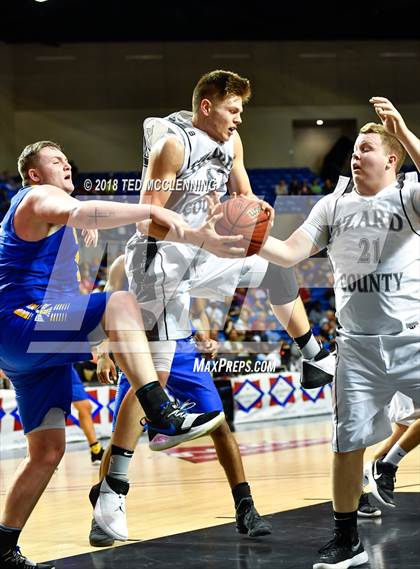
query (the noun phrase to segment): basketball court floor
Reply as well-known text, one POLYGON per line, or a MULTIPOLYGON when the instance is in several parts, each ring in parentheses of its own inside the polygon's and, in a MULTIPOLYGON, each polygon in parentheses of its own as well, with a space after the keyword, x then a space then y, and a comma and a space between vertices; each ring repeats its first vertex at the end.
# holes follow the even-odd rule
MULTIPOLYGON (((131 468, 131 486, 127 502, 130 541, 107 549, 91 548, 88 540, 91 518, 91 509, 87 496, 91 485, 97 481, 98 469, 91 465, 88 451, 84 443, 69 445, 65 456, 24 531, 20 543, 24 554, 37 561, 56 560, 57 569, 159 568, 236 569, 280 568, 291 569, 311 568, 318 548, 330 539, 332 524, 330 494, 330 424, 328 417, 257 423, 238 428, 236 436, 241 447, 248 479, 252 488, 255 503, 260 513, 267 516, 273 525, 273 535, 254 539, 235 533, 233 498, 208 436, 161 453, 150 452, 145 438, 138 446, 131 468)), ((382 518, 360 521, 361 535, 371 561, 362 567, 374 569, 413 569, 419 567, 420 540, 420 453, 417 449, 406 457, 399 468, 396 489, 397 509, 382 508, 382 518)), ((3 453, 0 465, 0 499, 4 498, 5 490, 21 457, 3 453)), ((366 454, 367 459, 374 453, 372 448, 366 454)))

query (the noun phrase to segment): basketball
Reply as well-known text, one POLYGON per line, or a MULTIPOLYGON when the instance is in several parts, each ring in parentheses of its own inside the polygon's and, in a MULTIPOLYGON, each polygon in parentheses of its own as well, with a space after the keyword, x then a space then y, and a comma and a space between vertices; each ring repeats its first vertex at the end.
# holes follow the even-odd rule
POLYGON ((269 214, 262 207, 259 201, 249 199, 240 196, 235 198, 231 198, 221 203, 216 210, 216 213, 223 213, 224 217, 217 222, 215 226, 215 231, 221 235, 243 235, 243 239, 234 245, 236 247, 245 247, 247 257, 258 253, 268 236, 270 224, 269 219, 269 214))

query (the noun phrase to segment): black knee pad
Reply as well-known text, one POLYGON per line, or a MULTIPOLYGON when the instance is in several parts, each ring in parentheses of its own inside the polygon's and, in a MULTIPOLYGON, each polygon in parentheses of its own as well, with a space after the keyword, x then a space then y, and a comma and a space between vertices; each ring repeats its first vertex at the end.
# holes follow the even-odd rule
POLYGON ((294 268, 284 268, 269 262, 267 271, 260 286, 268 290, 269 298, 272 305, 283 305, 296 300, 299 290, 296 279, 294 268))

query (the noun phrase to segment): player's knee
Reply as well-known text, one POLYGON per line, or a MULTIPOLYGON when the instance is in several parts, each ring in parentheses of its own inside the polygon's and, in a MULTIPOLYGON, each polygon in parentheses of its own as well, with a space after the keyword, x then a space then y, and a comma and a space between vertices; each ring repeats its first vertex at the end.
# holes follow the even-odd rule
POLYGON ((268 290, 269 298, 272 305, 284 305, 296 300, 299 292, 299 288, 296 279, 295 273, 293 268, 285 268, 269 263, 265 276, 260 286, 268 290))
POLYGON ((119 322, 134 326, 137 329, 142 323, 141 315, 139 309, 138 303, 134 295, 130 292, 123 291, 119 291, 112 294, 107 304, 107 319, 108 323, 112 323, 119 322))
POLYGON ((85 400, 79 401, 76 407, 80 415, 87 416, 91 416, 92 406, 89 400, 87 399, 85 400))
POLYGON ((49 466, 53 468, 55 468, 60 462, 63 457, 65 450, 65 445, 64 445, 57 447, 53 447, 49 449, 48 450, 44 457, 44 463, 49 466))
POLYGON ((109 299, 107 306, 108 310, 116 310, 124 312, 131 311, 138 311, 138 306, 137 301, 135 297, 131 292, 125 291, 118 291, 112 293, 109 299))
POLYGON ((59 442, 53 442, 53 441, 48 444, 46 444, 41 447, 33 448, 30 454, 30 459, 38 464, 41 464, 45 467, 55 468, 60 462, 64 454, 65 450, 65 441, 59 442))

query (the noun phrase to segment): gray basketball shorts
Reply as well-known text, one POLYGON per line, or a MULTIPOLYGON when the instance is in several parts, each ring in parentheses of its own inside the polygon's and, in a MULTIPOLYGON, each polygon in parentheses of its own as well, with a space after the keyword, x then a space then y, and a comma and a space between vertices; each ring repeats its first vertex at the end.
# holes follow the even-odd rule
POLYGON ((371 446, 387 438, 392 431, 389 413, 391 402, 397 391, 413 400, 414 409, 420 407, 420 337, 417 329, 404 331, 395 335, 354 335, 340 330, 337 339, 337 365, 333 388, 333 438, 332 443, 334 452, 346 452, 371 446))
POLYGON ((255 288, 261 284, 267 269, 268 262, 256 255, 239 259, 220 258, 197 247, 176 243, 151 240, 137 233, 127 242, 125 266, 130 289, 135 295, 141 307, 145 328, 150 340, 174 340, 187 337, 191 332, 189 314, 192 297, 203 298, 222 301, 227 297, 232 296, 237 287, 255 288))

